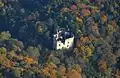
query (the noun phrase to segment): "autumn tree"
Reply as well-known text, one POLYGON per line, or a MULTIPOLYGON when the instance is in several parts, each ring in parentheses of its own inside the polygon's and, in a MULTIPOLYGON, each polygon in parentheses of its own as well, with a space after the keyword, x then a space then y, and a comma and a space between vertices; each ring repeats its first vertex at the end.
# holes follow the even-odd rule
POLYGON ((25 70, 23 74, 23 78, 33 78, 34 76, 34 72, 28 69, 29 70, 25 70))
POLYGON ((7 40, 11 38, 11 33, 10 35, 9 31, 3 31, 5 32, 1 32, 0 35, 0 40, 7 40))
POLYGON ((29 45, 27 49, 26 49, 28 56, 38 59, 38 58, 40 55, 39 49, 36 47, 30 46, 29 45))
POLYGON ((12 70, 13 78, 17 78, 21 77, 21 70, 20 72, 19 68, 12 68, 12 70))
POLYGON ((5 54, 7 50, 6 48, 2 47, 0 49, 0 54, 5 54))
POLYGON ((44 77, 55 78, 56 78, 57 74, 56 65, 54 63, 50 62, 48 63, 44 64, 46 65, 41 69, 41 74, 45 75, 44 76, 44 77))
POLYGON ((67 75, 67 78, 82 78, 82 73, 81 75, 82 70, 79 65, 73 65, 73 68, 72 69, 68 69, 68 71, 66 75, 67 75))

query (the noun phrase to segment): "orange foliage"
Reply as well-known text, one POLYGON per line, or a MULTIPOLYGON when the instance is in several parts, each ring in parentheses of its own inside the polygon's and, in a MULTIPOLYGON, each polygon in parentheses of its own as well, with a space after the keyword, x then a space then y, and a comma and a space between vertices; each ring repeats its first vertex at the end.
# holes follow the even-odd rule
POLYGON ((117 22, 113 21, 111 23, 114 28, 116 27, 116 23, 117 22))
POLYGON ((3 62, 3 66, 7 67, 11 67, 11 64, 9 60, 7 58, 7 60, 3 62))
POLYGON ((99 33, 98 24, 96 22, 92 27, 92 31, 98 33, 99 33))
POLYGON ((24 57, 24 61, 27 63, 32 64, 34 62, 33 58, 29 57, 24 57))
POLYGON ((80 42, 84 44, 91 41, 89 37, 85 36, 86 37, 81 37, 80 40, 80 42))
POLYGON ((67 12, 72 11, 68 8, 65 7, 60 10, 62 12, 67 12))
POLYGON ((107 71, 107 65, 105 61, 104 60, 100 60, 98 63, 99 68, 98 66, 98 68, 100 72, 104 72, 107 71))
POLYGON ((6 55, 0 55, 0 62, 1 62, 3 66, 7 67, 11 67, 11 63, 9 59, 6 58, 6 55))
POLYGON ((41 70, 41 74, 45 75, 43 76, 48 76, 50 78, 56 78, 56 73, 57 73, 56 69, 56 65, 54 63, 50 62, 51 63, 47 63, 41 70))
POLYGON ((120 78, 120 72, 118 68, 115 72, 114 77, 115 78, 120 78))
POLYGON ((60 75, 60 76, 64 76, 66 72, 66 68, 65 67, 61 65, 58 70, 58 71, 60 75))
POLYGON ((101 20, 105 22, 108 20, 108 19, 107 15, 103 14, 101 14, 101 20))
POLYGON ((10 61, 12 67, 16 66, 15 65, 15 62, 10 61))
POLYGON ((70 69, 67 73, 67 78, 82 78, 81 74, 79 73, 74 69, 70 69))

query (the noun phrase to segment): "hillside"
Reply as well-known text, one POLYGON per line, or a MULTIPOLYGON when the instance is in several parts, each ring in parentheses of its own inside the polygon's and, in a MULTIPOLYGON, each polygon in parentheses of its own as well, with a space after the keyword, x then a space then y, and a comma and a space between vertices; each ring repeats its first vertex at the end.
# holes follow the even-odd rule
POLYGON ((0 78, 120 78, 120 0, 0 0, 0 78), (57 50, 53 50, 53 34, 60 28, 65 28, 73 33, 75 37, 75 41, 74 48, 68 49, 57 50))

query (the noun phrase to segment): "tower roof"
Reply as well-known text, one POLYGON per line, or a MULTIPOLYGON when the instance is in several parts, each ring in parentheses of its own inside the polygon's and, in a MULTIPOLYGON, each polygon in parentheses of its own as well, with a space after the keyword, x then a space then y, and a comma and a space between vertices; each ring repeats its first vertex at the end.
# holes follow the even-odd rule
POLYGON ((63 28, 60 29, 59 28, 54 36, 54 37, 57 41, 61 41, 64 42, 65 40, 74 36, 72 32, 68 31, 67 31, 63 28))

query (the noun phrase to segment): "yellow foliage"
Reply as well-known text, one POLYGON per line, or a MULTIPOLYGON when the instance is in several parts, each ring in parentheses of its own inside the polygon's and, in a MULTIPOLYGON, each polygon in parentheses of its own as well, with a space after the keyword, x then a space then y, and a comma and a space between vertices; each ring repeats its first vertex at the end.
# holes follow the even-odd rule
POLYGON ((88 58, 90 56, 92 56, 92 49, 90 47, 86 46, 85 50, 86 50, 88 58))
POLYGON ((83 53, 85 50, 85 46, 81 46, 80 48, 83 53))
POLYGON ((99 8, 96 6, 91 6, 92 9, 96 12, 100 12, 99 8))
POLYGON ((3 31, 5 32, 1 32, 0 35, 0 39, 3 40, 7 40, 11 38, 11 33, 10 35, 9 31, 3 31))
POLYGON ((33 58, 29 57, 24 57, 24 61, 27 63, 31 64, 35 62, 34 61, 33 58))
POLYGON ((88 43, 92 41, 92 39, 88 37, 81 37, 79 42, 77 42, 77 47, 79 51, 80 53, 81 51, 80 55, 81 53, 81 57, 82 55, 84 59, 86 59, 91 56, 92 56, 92 51, 95 49, 93 47, 87 46, 84 44, 88 42, 88 43), (83 45, 80 45, 81 44, 83 45))
POLYGON ((107 64, 105 64, 107 63, 103 64, 103 68, 106 69, 107 68, 107 64))
POLYGON ((9 59, 7 59, 5 54, 3 55, 4 54, 1 55, 0 53, 0 62, 3 66, 7 67, 11 67, 11 63, 9 59))
POLYGON ((23 60, 24 57, 21 55, 20 54, 17 58, 20 60, 23 60))
POLYGON ((7 50, 5 49, 7 48, 1 47, 0 49, 0 53, 3 54, 5 54, 7 50))
POLYGON ((4 5, 4 4, 1 0, 0 2, 0 7, 3 7, 4 5))
POLYGON ((80 53, 82 57, 83 55, 83 57, 86 61, 88 57, 92 56, 92 48, 88 46, 82 46, 78 47, 79 52, 82 52, 80 53))
POLYGON ((86 62, 88 62, 89 61, 87 57, 85 56, 83 57, 86 62))
POLYGON ((88 42, 88 43, 91 42, 90 38, 88 37, 81 37, 79 42, 84 44, 88 42))
POLYGON ((8 53, 13 57, 17 56, 13 50, 8 53))
POLYGON ((108 31, 111 32, 115 31, 114 27, 112 25, 108 24, 108 31))
POLYGON ((81 18, 77 17, 76 16, 76 21, 80 23, 83 23, 83 20, 81 18))
POLYGON ((104 14, 101 15, 101 20, 104 22, 106 22, 108 18, 106 18, 108 17, 104 14))

